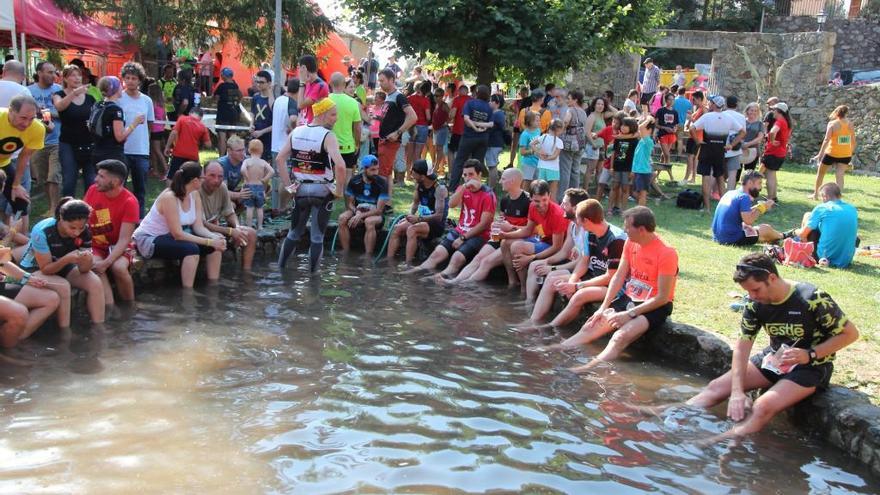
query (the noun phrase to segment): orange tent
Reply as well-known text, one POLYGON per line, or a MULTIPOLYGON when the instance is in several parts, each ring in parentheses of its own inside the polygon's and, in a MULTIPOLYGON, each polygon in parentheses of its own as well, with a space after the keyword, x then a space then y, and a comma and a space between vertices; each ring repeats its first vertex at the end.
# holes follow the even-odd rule
MULTIPOLYGON (((222 52, 222 66, 231 68, 234 73, 234 79, 243 92, 251 86, 253 76, 260 68, 247 65, 242 61, 242 46, 236 39, 230 39, 225 42, 219 43, 211 48, 211 53, 222 52)), ((347 69, 342 60, 346 56, 352 56, 350 51, 343 40, 335 32, 331 32, 324 44, 319 47, 316 54, 319 64, 319 71, 327 78, 334 72, 338 71, 347 76, 347 69)), ((288 75, 296 75, 296 67, 284 67, 288 75)))

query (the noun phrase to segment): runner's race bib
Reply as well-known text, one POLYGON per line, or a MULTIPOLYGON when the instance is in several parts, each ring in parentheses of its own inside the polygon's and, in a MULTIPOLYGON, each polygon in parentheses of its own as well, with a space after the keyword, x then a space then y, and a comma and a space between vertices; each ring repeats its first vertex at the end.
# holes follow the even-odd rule
POLYGON ((625 293, 632 301, 643 302, 649 298, 653 289, 648 283, 632 278, 627 281, 625 288, 625 293))

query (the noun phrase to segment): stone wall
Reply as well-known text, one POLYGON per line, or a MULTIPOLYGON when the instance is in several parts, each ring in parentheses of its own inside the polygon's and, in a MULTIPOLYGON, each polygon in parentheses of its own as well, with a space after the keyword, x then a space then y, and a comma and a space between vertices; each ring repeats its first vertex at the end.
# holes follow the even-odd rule
MULTIPOLYGON (((849 69, 867 69, 880 68, 880 23, 869 21, 865 19, 857 18, 853 19, 829 19, 823 27, 823 31, 836 33, 836 41, 832 66, 834 70, 849 69)), ((765 32, 784 33, 813 32, 819 27, 816 18, 812 16, 802 16, 788 17, 766 16, 765 21, 765 32)), ((825 76, 830 79, 830 72, 825 76)))
POLYGON ((871 172, 880 172, 880 84, 851 87, 832 87, 824 86, 809 88, 802 92, 791 93, 785 98, 790 106, 790 113, 795 123, 792 139, 794 158, 799 161, 806 161, 816 153, 823 139, 829 115, 838 105, 847 104, 850 110, 849 119, 853 121, 857 147, 853 162, 855 168, 871 172))

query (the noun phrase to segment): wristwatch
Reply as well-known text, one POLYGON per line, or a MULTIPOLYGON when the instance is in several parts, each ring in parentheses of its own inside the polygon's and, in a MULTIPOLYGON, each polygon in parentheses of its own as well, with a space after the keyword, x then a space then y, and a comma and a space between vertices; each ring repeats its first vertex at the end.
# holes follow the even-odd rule
POLYGON ((816 349, 811 348, 808 350, 809 358, 809 364, 810 364, 814 363, 817 359, 817 354, 815 350, 816 349))
POLYGON ((633 309, 629 309, 627 312, 627 314, 630 318, 635 319, 638 315, 635 311, 634 307, 633 309))

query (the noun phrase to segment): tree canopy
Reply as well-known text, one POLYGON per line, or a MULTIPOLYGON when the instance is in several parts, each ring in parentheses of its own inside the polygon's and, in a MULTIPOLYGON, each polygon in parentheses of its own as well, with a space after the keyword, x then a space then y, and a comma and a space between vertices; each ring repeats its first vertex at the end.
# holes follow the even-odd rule
POLYGON ((493 0, 343 0, 343 4, 351 11, 353 20, 373 39, 391 39, 403 55, 420 57, 431 51, 442 59, 455 60, 460 71, 475 74, 479 83, 489 83, 500 73, 533 82, 539 82, 570 68, 577 69, 610 53, 626 49, 650 40, 651 30, 661 25, 665 19, 667 0, 643 0, 627 2, 612 0, 525 0, 515 1, 493 0))
MULTIPOLYGON (((130 40, 136 44, 146 53, 154 54, 159 40, 183 40, 196 48, 215 40, 222 40, 233 36, 240 41, 245 59, 252 62, 266 60, 273 51, 273 36, 274 2, 270 0, 255 1, 249 0, 191 0, 183 2, 172 0, 55 0, 60 7, 81 16, 103 13, 113 20, 113 27, 128 33, 130 40)), ((282 38, 282 60, 292 61, 305 51, 313 50, 332 28, 332 24, 312 2, 299 0, 282 0, 282 24, 284 28, 282 38)))

